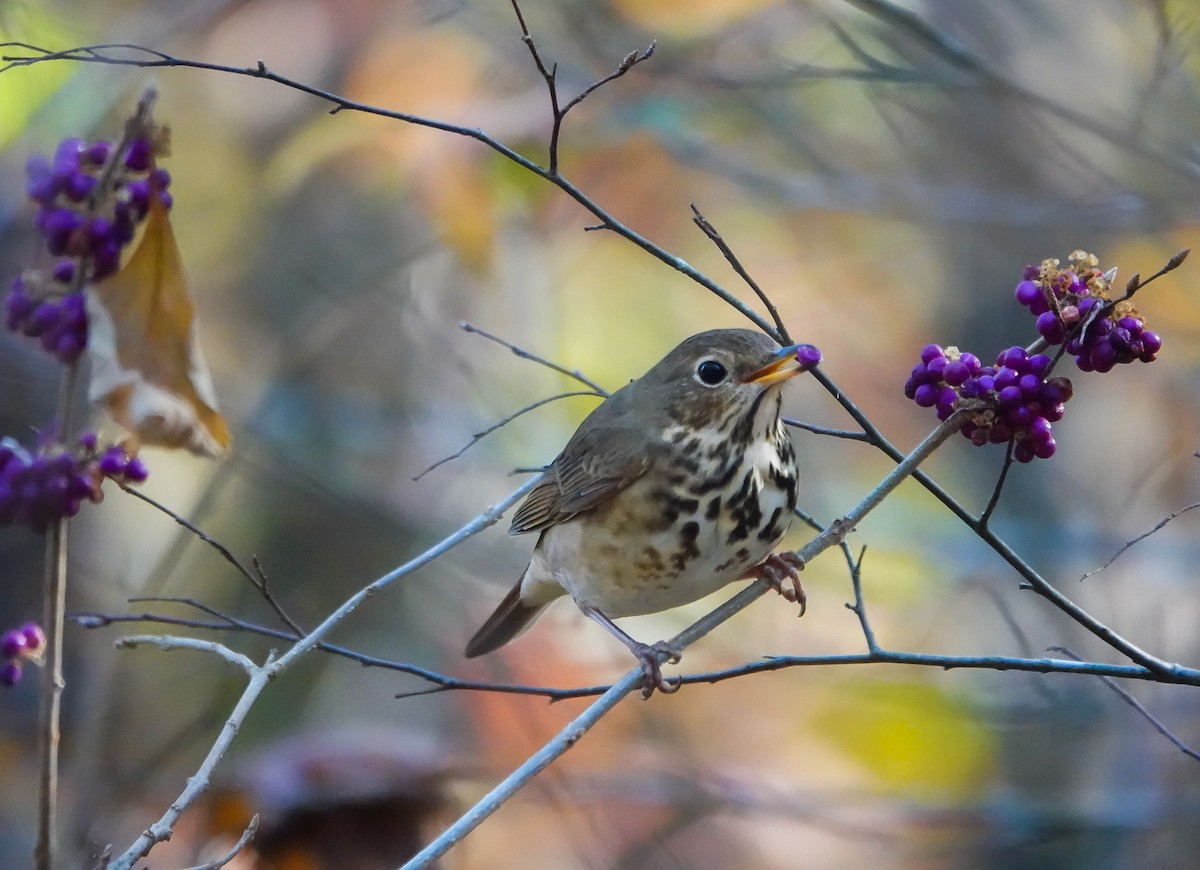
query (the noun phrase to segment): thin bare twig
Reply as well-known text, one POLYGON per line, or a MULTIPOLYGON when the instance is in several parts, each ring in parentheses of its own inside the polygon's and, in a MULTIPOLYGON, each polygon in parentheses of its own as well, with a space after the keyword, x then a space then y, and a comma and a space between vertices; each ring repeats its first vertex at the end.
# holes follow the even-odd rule
POLYGON ((871 438, 866 433, 835 429, 815 425, 793 418, 784 416, 782 420, 785 425, 818 434, 843 439, 871 443, 871 438))
POLYGON ((117 485, 125 492, 152 506, 173 520, 215 550, 241 574, 260 595, 280 620, 286 626, 298 635, 303 635, 304 631, 288 614, 271 592, 266 578, 256 556, 253 561, 257 571, 257 575, 245 567, 232 553, 228 548, 183 517, 168 507, 142 492, 117 480, 117 485))
POLYGON ((701 212, 693 202, 690 206, 693 213, 693 221, 701 230, 718 248, 734 270, 746 283, 762 302, 776 326, 783 345, 792 345, 792 340, 774 303, 752 277, 728 244, 707 218, 701 212))
POLYGON ((603 399, 607 395, 591 390, 585 391, 574 391, 559 393, 536 401, 526 405, 483 430, 472 435, 471 439, 459 450, 438 460, 411 479, 417 481, 438 467, 462 456, 483 438, 529 412, 545 405, 565 398, 591 396, 603 399))
MULTIPOLYGON (((47 640, 40 685, 38 827, 34 856, 38 870, 53 870, 57 863, 59 752, 61 733, 61 705, 65 682, 63 667, 63 647, 68 559, 68 519, 61 517, 51 523, 46 535, 43 587, 43 627, 47 640)), ((79 367, 71 364, 65 367, 59 386, 55 427, 58 443, 66 443, 72 427, 71 418, 79 367)))
POLYGON ((520 358, 532 361, 573 379, 587 386, 595 394, 606 398, 610 394, 601 386, 587 377, 577 370, 570 370, 503 339, 487 331, 466 322, 462 322, 459 327, 469 333, 479 335, 504 347, 520 358))
POLYGON ((1125 294, 1121 297, 1112 301, 1106 308, 1110 308, 1119 302, 1130 299, 1141 289, 1153 281, 1178 268, 1186 259, 1190 253, 1190 249, 1184 249, 1172 257, 1166 264, 1150 277, 1143 280, 1137 272, 1131 276, 1126 285, 1125 294))
MULTIPOLYGON (((1103 675, 1097 675, 1100 680, 1141 716, 1161 735, 1187 756, 1200 762, 1200 753, 1188 746, 1171 732, 1163 723, 1125 689, 1114 681, 1111 677, 1103 675)), ((1082 660, 1068 648, 1061 646, 1052 646, 1047 651, 1061 653, 1076 661, 1082 660)))
POLYGON ((165 651, 172 651, 184 649, 211 653, 240 668, 252 677, 260 668, 251 659, 218 643, 189 637, 153 635, 133 635, 120 638, 114 643, 118 649, 131 649, 141 646, 155 646, 165 651))
POLYGON ((1155 534, 1175 519, 1192 510, 1200 507, 1200 503, 1195 503, 1168 515, 1149 530, 1128 541, 1118 549, 1116 553, 1104 564, 1086 573, 1079 578, 1081 582, 1096 574, 1105 570, 1109 567, 1129 549, 1138 543, 1155 534))
POLYGON ((255 814, 237 842, 227 853, 220 858, 210 862, 192 867, 186 870, 219 870, 229 864, 253 839, 256 835, 259 827, 260 819, 259 815, 255 814))
POLYGON ((1014 463, 1014 457, 1015 439, 1007 441, 1006 449, 1001 471, 998 477, 989 500, 977 521, 980 527, 986 528, 993 513, 999 502, 1007 476, 1014 463))

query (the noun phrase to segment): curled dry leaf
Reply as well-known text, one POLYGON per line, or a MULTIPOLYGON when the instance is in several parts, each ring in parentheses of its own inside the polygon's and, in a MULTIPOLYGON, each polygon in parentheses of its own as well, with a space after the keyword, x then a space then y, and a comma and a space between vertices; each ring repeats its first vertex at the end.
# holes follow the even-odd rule
POLYGON ((108 408, 114 418, 144 444, 185 448, 197 455, 219 456, 231 442, 227 424, 218 412, 210 375, 199 350, 192 302, 188 294, 181 261, 167 213, 156 197, 152 198, 143 236, 126 264, 89 294, 89 351, 93 359, 89 399, 108 408))

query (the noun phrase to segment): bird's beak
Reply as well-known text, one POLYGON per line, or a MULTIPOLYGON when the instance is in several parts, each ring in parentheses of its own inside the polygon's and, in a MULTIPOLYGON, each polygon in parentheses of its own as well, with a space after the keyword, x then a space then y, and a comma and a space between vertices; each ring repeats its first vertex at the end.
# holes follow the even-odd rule
POLYGON ((760 385, 764 388, 783 381, 814 368, 821 360, 821 354, 815 346, 807 344, 797 344, 781 348, 776 352, 772 360, 764 366, 750 373, 743 379, 743 383, 760 385))

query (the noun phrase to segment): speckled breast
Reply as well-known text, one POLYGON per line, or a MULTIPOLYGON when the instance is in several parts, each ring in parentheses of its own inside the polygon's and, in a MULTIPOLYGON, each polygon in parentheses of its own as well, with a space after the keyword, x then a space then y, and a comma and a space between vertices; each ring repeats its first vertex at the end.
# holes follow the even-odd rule
POLYGON ((740 449, 713 434, 692 432, 668 460, 597 510, 547 530, 531 569, 549 574, 582 605, 596 607, 611 618, 657 612, 697 600, 736 580, 770 554, 790 526, 796 501, 796 465, 791 442, 781 424, 772 428, 771 435, 740 449))

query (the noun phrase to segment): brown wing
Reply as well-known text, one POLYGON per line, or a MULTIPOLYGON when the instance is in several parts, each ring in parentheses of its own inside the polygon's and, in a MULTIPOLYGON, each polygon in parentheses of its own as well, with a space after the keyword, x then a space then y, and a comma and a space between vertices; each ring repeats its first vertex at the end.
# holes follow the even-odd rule
POLYGON ((590 415, 515 513, 509 533, 518 534, 543 529, 565 521, 600 504, 642 476, 650 466, 653 441, 643 429, 636 427, 625 413, 623 390, 617 392, 590 415))

